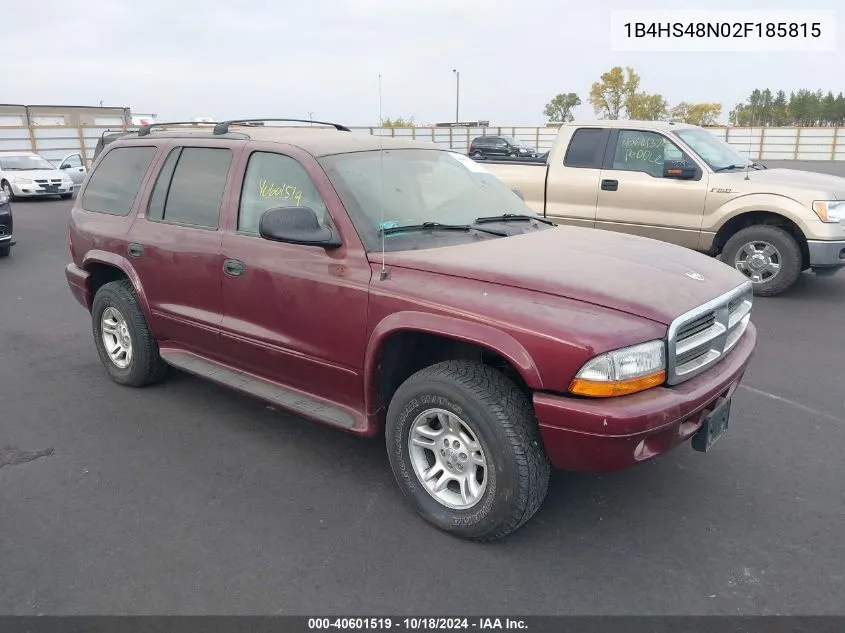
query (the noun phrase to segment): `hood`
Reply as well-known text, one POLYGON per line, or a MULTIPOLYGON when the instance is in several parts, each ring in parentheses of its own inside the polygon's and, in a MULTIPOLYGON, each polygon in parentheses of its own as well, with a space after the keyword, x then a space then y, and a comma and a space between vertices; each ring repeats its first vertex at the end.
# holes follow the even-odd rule
POLYGON ((745 171, 736 171, 728 173, 719 173, 711 176, 711 180, 716 180, 749 186, 769 192, 776 190, 779 194, 782 189, 792 189, 808 192, 812 191, 830 195, 836 199, 845 200, 845 178, 821 173, 787 169, 777 169, 755 170, 751 169, 749 173, 749 180, 745 182, 745 171))
POLYGON ((67 175, 59 169, 55 169, 49 170, 45 169, 43 170, 37 170, 13 171, 5 172, 12 178, 17 177, 35 180, 36 179, 64 179, 67 175))
MULTIPOLYGON (((666 325, 685 312, 741 285, 747 279, 734 269, 713 258, 682 247, 647 238, 596 229, 567 226, 558 227, 502 238, 486 239, 466 244, 412 251, 386 253, 385 260, 387 265, 511 286, 585 302, 647 318, 666 325)), ((380 261, 380 253, 370 253, 371 261, 380 261)))

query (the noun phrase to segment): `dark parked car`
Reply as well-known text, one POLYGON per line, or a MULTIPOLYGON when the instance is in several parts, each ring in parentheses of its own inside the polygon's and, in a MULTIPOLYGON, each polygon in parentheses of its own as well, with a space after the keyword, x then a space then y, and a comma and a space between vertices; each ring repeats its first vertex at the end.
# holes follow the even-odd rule
POLYGON ((13 220, 11 200, 5 191, 0 190, 0 257, 6 257, 10 254, 11 248, 14 244, 13 237, 13 220))
POLYGON ((481 136, 473 139, 469 145, 468 154, 473 157, 500 157, 523 158, 532 158, 536 157, 537 153, 536 149, 519 140, 509 136, 481 136))
POLYGON ((67 281, 76 300, 90 312, 95 346, 108 375, 119 384, 140 387, 162 380, 171 365, 335 428, 363 436, 383 436, 397 483, 415 510, 440 529, 485 542, 513 532, 533 516, 546 495, 551 467, 604 473, 633 467, 685 443, 702 452, 726 432, 732 397, 755 350, 751 284, 739 272, 706 255, 655 240, 586 228, 557 226, 539 216, 479 163, 434 144, 351 133, 348 129, 253 127, 226 121, 206 130, 158 126, 110 142, 96 161, 71 213, 67 281))

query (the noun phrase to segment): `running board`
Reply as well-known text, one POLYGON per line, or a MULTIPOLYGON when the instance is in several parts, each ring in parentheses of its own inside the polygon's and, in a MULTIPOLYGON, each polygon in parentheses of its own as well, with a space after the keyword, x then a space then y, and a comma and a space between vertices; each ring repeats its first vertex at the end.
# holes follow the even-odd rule
POLYGON ((284 409, 343 429, 354 430, 357 426, 355 417, 344 409, 294 390, 280 386, 273 382, 233 368, 181 349, 161 347, 160 354, 163 360, 174 367, 207 379, 224 386, 253 396, 284 409))

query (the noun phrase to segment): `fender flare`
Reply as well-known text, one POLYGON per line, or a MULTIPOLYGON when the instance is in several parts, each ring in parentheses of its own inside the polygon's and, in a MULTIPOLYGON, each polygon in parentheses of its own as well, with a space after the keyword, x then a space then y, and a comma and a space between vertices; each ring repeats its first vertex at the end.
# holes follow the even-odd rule
POLYGON ((388 315, 375 326, 370 335, 365 356, 364 371, 364 389, 367 411, 373 411, 377 401, 377 364, 386 340, 392 335, 401 331, 411 331, 437 335, 477 345, 496 353, 510 362, 516 369, 529 387, 536 390, 542 389, 542 379, 539 371, 531 356, 522 344, 508 333, 498 328, 479 322, 438 314, 416 311, 403 311, 388 315))
MULTIPOLYGON (((131 283, 136 293, 142 310, 148 322, 151 322, 152 316, 150 306, 140 280, 136 272, 127 259, 120 255, 106 251, 100 250, 92 250, 87 252, 82 261, 82 268, 89 272, 88 267, 93 264, 105 264, 121 270, 131 283)), ((90 303, 93 303, 93 295, 89 299, 90 303)))

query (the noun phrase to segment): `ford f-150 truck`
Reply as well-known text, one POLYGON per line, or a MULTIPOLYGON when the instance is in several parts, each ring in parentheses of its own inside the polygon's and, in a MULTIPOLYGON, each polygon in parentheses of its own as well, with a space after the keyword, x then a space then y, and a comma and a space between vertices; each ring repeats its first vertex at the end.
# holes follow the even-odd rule
POLYGON ((798 170, 769 169, 750 161, 707 129, 685 124, 629 120, 563 124, 544 164, 483 162, 492 173, 519 193, 533 210, 556 222, 634 234, 666 241, 715 256, 741 272, 752 282, 756 295, 771 296, 790 288, 802 271, 811 270, 820 275, 831 274, 845 266, 845 178, 798 170))
POLYGON ((551 467, 604 473, 633 467, 686 443, 703 452, 727 429, 732 397, 755 350, 751 283, 716 259, 656 240, 554 224, 532 212, 517 195, 467 156, 431 144, 352 133, 347 129, 256 127, 243 120, 202 127, 159 124, 113 140, 101 152, 71 212, 66 277, 75 299, 90 312, 94 344, 107 374, 119 384, 138 388, 163 379, 172 366, 338 429, 363 436, 383 436, 395 478, 414 509, 439 528, 478 541, 500 538, 521 526, 536 512, 546 495, 551 467))

